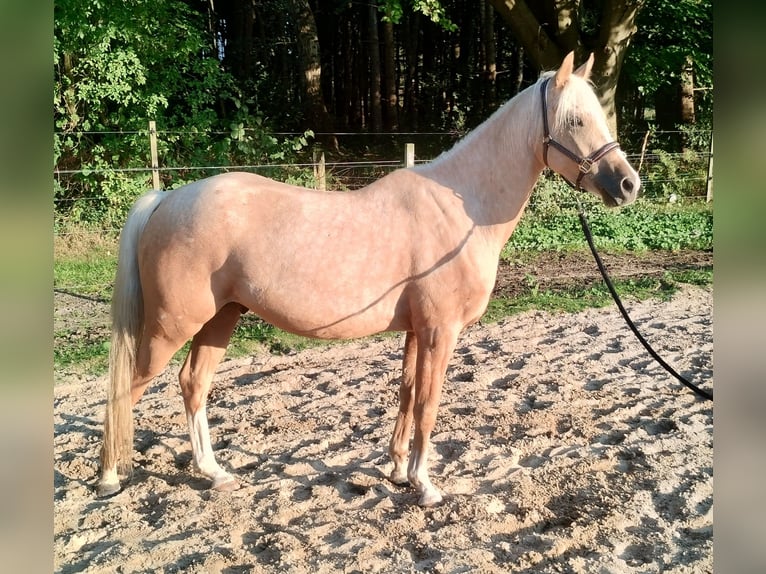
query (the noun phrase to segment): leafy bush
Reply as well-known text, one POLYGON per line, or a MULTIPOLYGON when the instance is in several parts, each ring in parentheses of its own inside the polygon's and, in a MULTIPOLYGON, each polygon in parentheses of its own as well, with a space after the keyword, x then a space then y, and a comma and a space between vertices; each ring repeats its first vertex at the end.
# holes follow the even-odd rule
POLYGON ((155 120, 159 134, 158 149, 161 165, 174 169, 162 172, 163 186, 174 187, 221 170, 199 171, 190 166, 254 165, 276 161, 287 161, 307 145, 311 132, 279 140, 270 134, 271 129, 244 96, 231 75, 224 70, 209 37, 203 15, 181 0, 101 0, 89 3, 76 0, 60 0, 55 7, 54 60, 54 190, 57 224, 66 221, 112 228, 121 224, 132 201, 151 186, 148 121, 155 120))
POLYGON ((652 161, 643 178, 643 195, 647 197, 667 199, 676 198, 704 197, 706 193, 707 161, 707 154, 705 154, 688 149, 680 154, 676 154, 657 149, 652 152, 652 161))
MULTIPOLYGON (((713 237, 713 214, 711 205, 700 201, 680 201, 673 203, 660 203, 643 197, 629 206, 618 209, 606 209, 597 199, 581 191, 580 200, 586 207, 586 215, 596 242, 599 247, 611 250, 650 250, 711 249, 713 237)), ((532 201, 503 252, 505 257, 512 257, 513 252, 528 250, 562 250, 586 248, 586 242, 581 228, 572 190, 555 180, 543 179, 533 194, 532 201)))

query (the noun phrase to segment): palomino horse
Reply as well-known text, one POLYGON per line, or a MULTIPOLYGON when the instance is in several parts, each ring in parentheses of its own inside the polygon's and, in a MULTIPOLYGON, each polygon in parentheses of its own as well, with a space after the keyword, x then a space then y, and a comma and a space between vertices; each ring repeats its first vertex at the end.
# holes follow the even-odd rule
POLYGON ((610 136, 602 109, 588 82, 593 57, 574 72, 571 52, 557 72, 544 74, 538 82, 513 98, 457 145, 429 164, 396 171, 360 190, 340 193, 303 189, 247 173, 225 173, 166 192, 152 191, 137 201, 122 231, 113 301, 110 376, 98 495, 107 496, 120 490, 118 472, 130 471, 133 445, 133 406, 179 348, 191 337, 192 345, 179 376, 191 439, 194 466, 218 491, 238 488, 237 480, 216 463, 209 436, 205 403, 215 371, 241 314, 249 310, 284 330, 310 337, 340 339, 360 337, 384 331, 406 331, 399 409, 388 451, 394 463, 390 478, 396 484, 408 482, 419 491, 421 506, 439 503, 443 497, 428 477, 427 456, 447 365, 462 329, 482 317, 496 278, 499 255, 521 217, 536 180, 546 165, 612 206, 632 203, 641 185, 638 176, 610 136), (408 464, 407 457, 413 421, 415 435, 408 464))

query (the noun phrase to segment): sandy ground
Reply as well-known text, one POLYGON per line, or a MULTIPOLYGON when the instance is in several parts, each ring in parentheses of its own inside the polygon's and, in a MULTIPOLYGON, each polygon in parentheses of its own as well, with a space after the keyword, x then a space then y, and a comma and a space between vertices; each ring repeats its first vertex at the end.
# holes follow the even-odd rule
MULTIPOLYGON (((390 484, 387 446, 396 413, 402 337, 393 336, 307 350, 287 356, 265 355, 223 362, 209 402, 212 439, 221 463, 239 478, 243 488, 233 493, 214 493, 190 468, 190 449, 175 369, 160 376, 136 408, 136 469, 127 489, 109 500, 97 500, 93 495, 106 381, 61 376, 54 388, 54 567, 56 572, 186 572, 203 573, 268 572, 322 573, 353 572, 441 572, 703 573, 713 571, 713 409, 670 378, 644 353, 613 307, 570 315, 530 312, 496 324, 476 326, 464 332, 450 366, 433 441, 431 477, 447 496, 441 506, 422 510, 412 489, 390 484)), ((687 287, 669 302, 627 303, 644 334, 679 372, 712 389, 712 290, 687 287)))

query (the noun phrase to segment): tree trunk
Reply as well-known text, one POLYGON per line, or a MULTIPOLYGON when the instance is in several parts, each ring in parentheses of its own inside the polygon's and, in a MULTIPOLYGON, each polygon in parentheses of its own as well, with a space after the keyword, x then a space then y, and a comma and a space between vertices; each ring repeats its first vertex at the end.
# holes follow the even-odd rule
POLYGON ((574 50, 579 57, 583 58, 587 58, 588 54, 585 54, 580 35, 580 23, 579 18, 580 0, 554 0, 548 5, 549 9, 548 12, 550 21, 555 23, 554 34, 556 43, 564 54, 574 50))
MULTIPOLYGON (((696 121, 694 99, 694 85, 693 62, 691 55, 685 58, 684 66, 680 77, 681 83, 680 89, 681 91, 681 125, 690 126, 694 125, 696 121)), ((687 147, 688 134, 683 134, 683 146, 685 151, 687 147)))
POLYGON ((383 24, 383 89, 384 93, 383 104, 383 118, 386 131, 394 131, 398 130, 398 104, 396 86, 396 66, 393 23, 386 20, 383 24))
POLYGON ((405 54, 406 62, 404 92, 404 105, 408 128, 414 131, 418 130, 417 76, 418 62, 418 44, 420 28, 419 23, 420 19, 418 13, 412 13, 407 16, 404 27, 405 33, 405 54))
POLYGON ((370 88, 369 92, 370 104, 371 128, 373 132, 380 132, 382 128, 381 85, 381 68, 380 47, 378 31, 378 12, 377 7, 374 3, 370 3, 368 7, 368 38, 367 42, 370 65, 370 88))
POLYGON ((636 31, 635 20, 639 10, 643 3, 641 0, 616 0, 612 2, 605 2, 599 27, 600 31, 594 50, 595 59, 591 78, 595 85, 600 102, 606 114, 609 127, 614 137, 618 137, 615 97, 620 72, 631 38, 636 31))
POLYGON ((496 105, 496 79, 497 73, 496 50, 496 42, 494 28, 494 11, 488 2, 482 2, 483 28, 482 42, 484 47, 484 75, 486 83, 486 88, 485 109, 493 109, 496 105))
POLYGON ((567 52, 574 50, 581 61, 592 50, 595 57, 592 79, 613 135, 617 136, 615 93, 621 67, 631 38, 636 31, 635 20, 644 0, 613 0, 601 3, 598 37, 593 42, 583 31, 578 18, 578 1, 571 0, 489 0, 510 28, 525 50, 526 54, 539 70, 552 70, 558 67, 567 52))
POLYGON ((353 50, 353 36, 352 23, 346 18, 344 18, 341 30, 341 55, 339 63, 338 79, 341 90, 335 90, 340 92, 341 102, 337 105, 338 109, 342 110, 343 125, 345 129, 351 129, 353 125, 353 50))
POLYGON ((525 62, 524 55, 524 47, 520 46, 517 51, 516 72, 514 83, 515 88, 514 95, 519 93, 522 89, 524 78, 524 66, 525 62))
POLYGON ((532 11, 525 0, 488 0, 497 11, 512 31, 514 36, 520 44, 524 46, 526 54, 538 70, 549 70, 556 69, 560 64, 565 54, 561 50, 550 37, 546 31, 545 21, 541 23, 532 11))
POLYGON ((255 20, 255 0, 221 0, 215 4, 215 9, 219 17, 219 22, 224 21, 223 34, 225 38, 224 65, 239 81, 246 81, 252 77, 253 67, 253 28, 255 20))
POLYGON ((332 133, 334 129, 334 120, 327 110, 322 93, 320 49, 315 19, 307 0, 292 0, 296 18, 297 40, 297 51, 302 72, 304 121, 307 127, 326 134, 317 138, 334 150, 338 149, 337 138, 332 133))
POLYGON ((691 56, 686 56, 685 63, 681 75, 681 120, 683 124, 692 125, 696 122, 694 99, 694 86, 693 61, 691 56))

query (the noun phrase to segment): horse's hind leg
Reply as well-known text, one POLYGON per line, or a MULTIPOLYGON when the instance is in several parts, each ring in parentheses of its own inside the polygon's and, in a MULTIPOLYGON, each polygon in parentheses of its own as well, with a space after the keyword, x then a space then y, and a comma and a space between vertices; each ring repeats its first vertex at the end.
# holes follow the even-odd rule
POLYGON ((415 390, 415 380, 417 349, 417 340, 413 332, 407 332, 405 339, 402 378, 399 394, 400 405, 394 429, 389 445, 389 453, 394 465, 389 479, 396 484, 403 484, 407 482, 407 461, 411 431, 412 427, 415 390))
POLYGON ((211 488, 223 491, 233 490, 240 487, 234 477, 222 469, 215 460, 211 444, 206 409, 206 402, 212 379, 218 364, 223 357, 231 335, 243 310, 239 304, 231 303, 222 308, 193 338, 191 348, 180 372, 179 377, 189 427, 194 466, 202 474, 212 480, 211 488))
MULTIPOLYGON (((152 380, 162 372, 172 357, 188 338, 180 335, 175 339, 168 338, 164 330, 152 322, 147 327, 137 350, 135 369, 131 376, 130 393, 130 409, 134 407, 145 391, 152 380)), ((117 465, 102 466, 101 475, 97 487, 97 496, 102 497, 111 496, 121 490, 117 465)))

